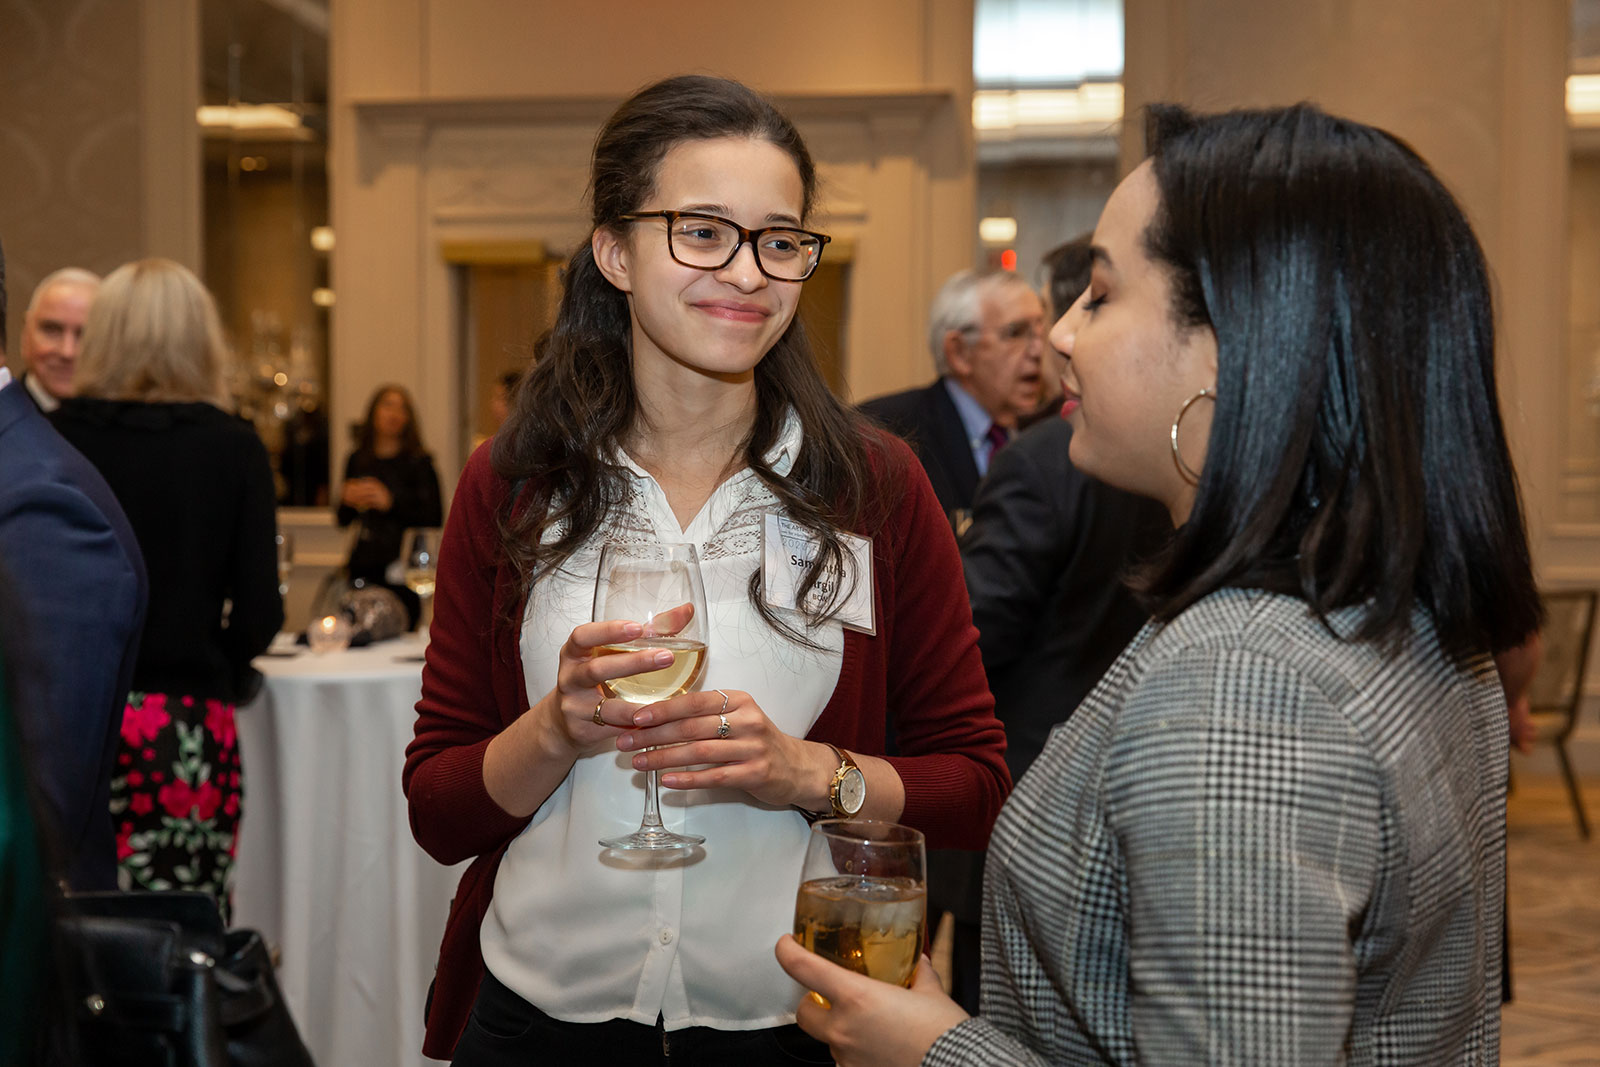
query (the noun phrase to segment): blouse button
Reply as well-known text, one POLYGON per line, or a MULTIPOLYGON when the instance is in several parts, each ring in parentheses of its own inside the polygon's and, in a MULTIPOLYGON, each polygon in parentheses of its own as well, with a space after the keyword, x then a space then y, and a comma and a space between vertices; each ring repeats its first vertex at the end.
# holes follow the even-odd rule
POLYGON ((662 945, 667 945, 671 944, 674 938, 674 932, 669 928, 662 928, 659 933, 659 940, 662 945))

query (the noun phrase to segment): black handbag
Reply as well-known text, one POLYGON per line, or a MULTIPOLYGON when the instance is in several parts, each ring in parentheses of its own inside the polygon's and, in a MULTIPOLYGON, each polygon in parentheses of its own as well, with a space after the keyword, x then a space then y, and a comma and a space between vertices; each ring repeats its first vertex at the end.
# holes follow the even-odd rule
POLYGON ((66 898, 66 914, 58 921, 64 978, 73 999, 73 1037, 81 1062, 174 1067, 315 1067, 281 996, 266 947, 255 930, 225 931, 213 899, 201 892, 73 893, 66 898))

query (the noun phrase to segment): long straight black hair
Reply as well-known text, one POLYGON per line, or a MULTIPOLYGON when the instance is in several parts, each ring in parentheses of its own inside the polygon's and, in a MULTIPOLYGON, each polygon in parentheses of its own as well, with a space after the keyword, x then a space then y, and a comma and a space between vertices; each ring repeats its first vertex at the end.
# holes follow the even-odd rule
MULTIPOLYGON (((510 504, 501 522, 501 546, 519 577, 519 606, 537 580, 565 561, 599 529, 608 511, 624 500, 629 473, 610 458, 636 419, 638 404, 632 371, 630 310, 625 296, 600 273, 587 239, 572 256, 563 275, 563 294, 555 326, 541 342, 539 356, 514 393, 512 410, 492 449, 492 465, 498 476, 527 487, 527 500, 510 504)), ((856 529, 881 504, 869 490, 879 446, 862 419, 830 393, 818 370, 798 315, 755 368, 756 416, 742 447, 744 463, 770 488, 790 518, 816 534, 822 547, 801 582, 802 598, 830 566, 848 573, 840 531, 856 529), (789 409, 799 418, 804 442, 787 476, 777 474, 764 458, 780 437, 789 409)), ((795 126, 768 101, 741 83, 707 76, 678 76, 651 85, 624 102, 602 127, 594 148, 590 189, 593 228, 620 226, 620 216, 639 209, 652 194, 661 162, 671 149, 686 142, 736 136, 764 140, 783 150, 795 164, 803 186, 802 221, 814 205, 817 179, 813 162, 795 126)), ((759 570, 750 579, 751 603, 772 626, 805 643, 804 633, 773 613, 759 596, 759 570)), ((840 590, 832 603, 810 614, 813 622, 836 611, 840 590)))
POLYGON ((1445 647, 1460 657, 1521 644, 1541 622, 1516 480, 1497 402, 1491 289, 1482 250, 1459 206, 1423 160, 1393 134, 1326 114, 1310 105, 1202 116, 1162 104, 1149 109, 1147 136, 1160 202, 1145 238, 1151 256, 1169 269, 1179 325, 1211 327, 1219 345, 1215 409, 1207 454, 1190 517, 1140 583, 1158 618, 1169 618, 1220 586, 1262 587, 1301 596, 1321 618, 1337 607, 1363 605, 1360 639, 1387 641, 1409 634, 1414 608, 1427 610, 1445 647))

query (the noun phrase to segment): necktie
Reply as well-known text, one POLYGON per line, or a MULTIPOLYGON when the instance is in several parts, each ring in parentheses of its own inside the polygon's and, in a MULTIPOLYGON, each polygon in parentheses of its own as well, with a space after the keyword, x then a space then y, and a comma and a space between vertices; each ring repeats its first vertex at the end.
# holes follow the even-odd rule
POLYGON ((992 423, 985 435, 990 447, 989 452, 990 458, 1008 443, 1010 435, 1006 429, 997 423, 992 423))

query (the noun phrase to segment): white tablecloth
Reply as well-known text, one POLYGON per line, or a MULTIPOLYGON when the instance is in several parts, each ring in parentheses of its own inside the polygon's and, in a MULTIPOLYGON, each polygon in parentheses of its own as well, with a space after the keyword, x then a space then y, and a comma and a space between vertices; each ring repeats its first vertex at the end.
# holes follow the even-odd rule
POLYGON ((443 868, 424 854, 411 837, 400 781, 404 750, 411 737, 421 670, 419 641, 411 638, 343 652, 260 657, 255 664, 267 676, 261 696, 237 714, 246 793, 234 895, 236 925, 254 927, 283 950, 279 978, 286 1000, 319 1067, 384 1067, 432 1063, 421 1055, 422 1010, 449 904, 463 867, 443 868))

